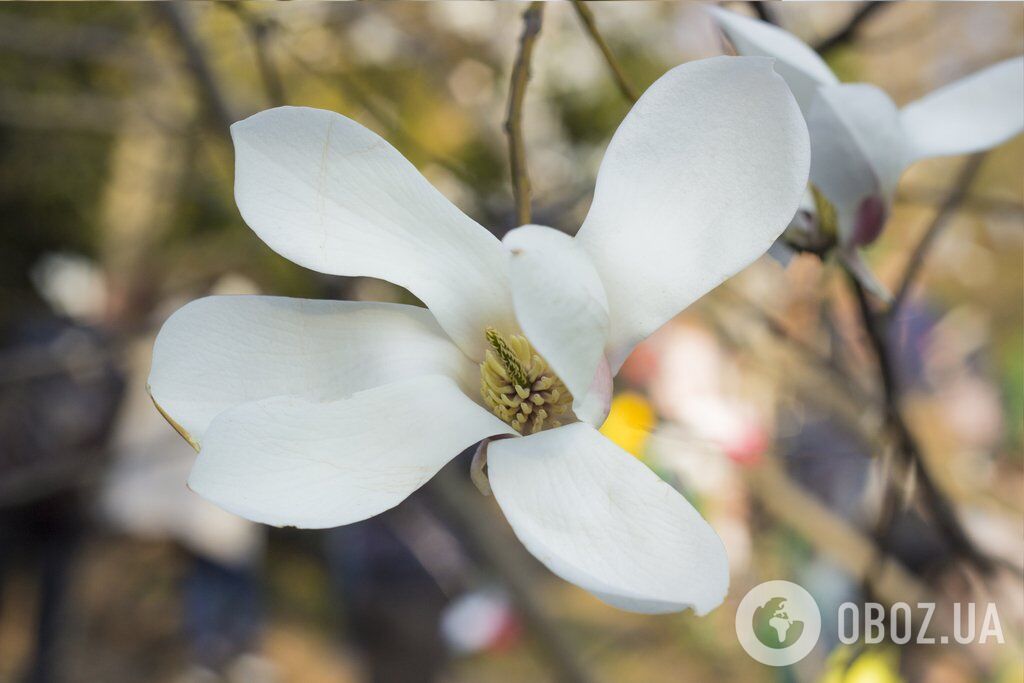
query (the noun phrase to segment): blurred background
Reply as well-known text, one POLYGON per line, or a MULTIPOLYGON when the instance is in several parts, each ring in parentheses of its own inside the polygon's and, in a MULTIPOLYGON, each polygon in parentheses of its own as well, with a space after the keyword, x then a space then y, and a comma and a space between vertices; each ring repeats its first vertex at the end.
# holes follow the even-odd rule
MULTIPOLYGON (((465 454, 393 513, 328 532, 255 526, 205 503, 184 486, 195 452, 161 419, 144 390, 153 338, 167 316, 187 301, 214 292, 403 301, 410 295, 381 280, 322 276, 278 257, 245 227, 233 203, 229 123, 284 102, 334 109, 383 134, 459 207, 499 236, 516 224, 503 122, 525 3, 400 2, 317 4, 6 4, 0 7, 0 682, 411 681, 1021 681, 1024 614, 1024 386, 1022 258, 1024 254, 1024 136, 987 153, 946 220, 888 337, 901 390, 900 411, 934 480, 930 490, 897 454, 876 362, 846 282, 834 263, 803 254, 784 267, 767 257, 708 296, 637 349, 623 370, 604 432, 684 492, 722 536, 731 560, 731 596, 711 615, 640 616, 616 611, 547 572, 518 545, 493 502, 472 489, 465 454), (849 647, 836 643, 831 618, 840 602, 870 600, 996 603, 1007 643, 849 647), (737 603, 751 586, 774 577, 795 580, 811 590, 825 613, 822 640, 809 658, 789 669, 762 668, 741 651, 732 626, 737 603), (963 529, 960 539, 935 514, 944 505, 963 529)), ((919 3, 730 4, 740 12, 762 12, 820 49, 843 80, 874 82, 901 104, 1024 49, 1024 4, 919 3)), ((585 214, 604 146, 629 107, 572 3, 546 6, 522 118, 536 221, 573 232, 585 214)), ((592 4, 593 19, 629 82, 641 91, 672 65, 729 50, 698 3, 607 3, 592 4)), ((919 163, 904 176, 887 230, 865 255, 883 282, 896 288, 913 249, 963 178, 964 158, 919 163)))

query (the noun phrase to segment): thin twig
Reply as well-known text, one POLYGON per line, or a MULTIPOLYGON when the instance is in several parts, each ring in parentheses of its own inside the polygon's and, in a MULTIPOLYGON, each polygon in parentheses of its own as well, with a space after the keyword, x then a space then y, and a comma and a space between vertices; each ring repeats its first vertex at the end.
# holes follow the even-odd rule
POLYGON ((950 222, 957 209, 966 197, 971 186, 982 166, 987 153, 981 152, 971 156, 960 171, 953 188, 938 210, 934 218, 908 259, 906 268, 902 276, 887 315, 890 319, 895 316, 906 299, 930 249, 941 232, 950 222))
POLYGON ((254 14, 247 5, 239 3, 226 3, 226 7, 233 11, 249 32, 251 38, 260 76, 268 102, 273 106, 281 106, 287 102, 287 96, 280 73, 270 53, 270 46, 269 37, 275 25, 254 14))
POLYGON ((772 13, 768 8, 769 3, 761 0, 752 0, 747 3, 753 10, 759 19, 767 23, 778 25, 772 13))
POLYGON ((730 292, 775 338, 788 346, 815 367, 828 376, 855 401, 861 404, 872 400, 867 391, 834 359, 792 333, 784 323, 733 288, 730 292))
POLYGON ((590 37, 602 54, 619 89, 625 98, 631 102, 636 102, 639 96, 636 89, 627 79, 624 72, 607 43, 604 39, 597 27, 594 15, 584 0, 572 0, 573 6, 582 24, 590 37))
POLYGON ((208 111, 222 133, 227 134, 236 118, 216 81, 216 78, 201 46, 195 36, 186 13, 188 6, 174 2, 160 2, 152 4, 153 10, 160 14, 173 32, 185 55, 188 66, 201 92, 201 99, 205 102, 208 111))
MULTIPOLYGON (((930 472, 917 439, 904 420, 900 407, 900 392, 889 346, 889 318, 873 310, 867 295, 859 281, 849 273, 848 279, 856 297, 864 329, 876 358, 879 376, 883 390, 886 421, 899 453, 904 459, 904 463, 916 478, 917 489, 922 495, 924 506, 946 540, 957 555, 971 562, 983 573, 990 573, 994 566, 990 558, 979 550, 966 533, 947 497, 939 489, 930 472)), ((882 539, 887 535, 887 530, 881 528, 876 531, 882 539)), ((883 506, 889 512, 894 501, 886 501, 883 506)), ((891 495, 896 495, 895 487, 890 487, 891 495)))
MULTIPOLYGON (((782 465, 770 453, 765 455, 765 462, 759 466, 745 469, 744 474, 752 493, 768 513, 809 541, 819 553, 829 558, 853 576, 870 584, 874 593, 881 602, 888 604, 899 602, 935 602, 938 597, 929 586, 886 550, 879 547, 856 527, 838 515, 787 475, 782 465)), ((954 626, 947 611, 936 610, 935 617, 939 629, 948 630, 954 626)), ((965 653, 975 662, 978 656, 971 648, 965 653)))
POLYGON ((814 48, 820 55, 854 38, 864 22, 890 3, 878 0, 874 1, 861 3, 856 11, 843 27, 814 45, 814 48))
POLYGON ((522 118, 526 87, 530 77, 530 68, 533 50, 541 28, 544 3, 535 0, 523 14, 523 29, 511 77, 507 116, 504 126, 508 139, 512 186, 516 209, 516 217, 519 225, 529 224, 531 217, 531 189, 526 162, 526 155, 522 129, 522 118))

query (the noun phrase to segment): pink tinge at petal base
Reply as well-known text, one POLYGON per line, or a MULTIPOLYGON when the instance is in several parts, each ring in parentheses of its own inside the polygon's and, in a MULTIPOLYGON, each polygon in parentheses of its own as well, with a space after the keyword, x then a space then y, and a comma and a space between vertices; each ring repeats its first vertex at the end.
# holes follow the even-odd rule
POLYGON ((862 201, 857 209, 856 220, 853 235, 853 243, 858 246, 865 246, 870 244, 878 238, 887 219, 887 210, 884 202, 879 196, 869 196, 862 201))
POLYGON ((602 425, 610 412, 613 389, 612 376, 607 358, 603 355, 595 372, 594 378, 588 392, 584 406, 575 406, 577 415, 581 419, 597 426, 602 425))

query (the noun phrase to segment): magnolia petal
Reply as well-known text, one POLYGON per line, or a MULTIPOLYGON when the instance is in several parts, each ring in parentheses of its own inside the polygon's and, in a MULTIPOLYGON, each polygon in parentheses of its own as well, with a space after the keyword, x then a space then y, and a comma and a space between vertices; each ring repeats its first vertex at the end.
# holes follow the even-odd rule
MULTIPOLYGON (((603 285, 588 255, 572 237, 551 228, 537 225, 527 225, 507 233, 503 243, 510 252, 510 269, 513 302, 519 325, 534 347, 562 380, 574 397, 573 410, 579 418, 598 425, 607 414, 607 406, 589 398, 611 393, 598 387, 591 392, 599 366, 604 362, 604 349, 608 334, 608 305, 603 285)), ((606 381, 610 389, 610 374, 606 381)))
POLYGON ((881 90, 869 84, 844 84, 821 88, 807 114, 807 123, 811 140, 811 161, 810 180, 835 206, 841 242, 851 243, 860 236, 862 244, 871 241, 881 228, 879 224, 863 225, 865 220, 884 221, 903 167, 904 140, 896 108, 891 99, 881 90), (880 200, 880 205, 876 207, 871 204, 880 200))
POLYGON ((728 588, 728 564, 723 545, 714 531, 679 493, 640 462, 584 423, 576 423, 522 438, 496 441, 489 445, 488 466, 491 487, 512 528, 528 550, 557 575, 588 590, 606 603, 625 610, 648 613, 666 613, 691 607, 702 616, 722 602, 728 588))
POLYGON ((614 374, 633 347, 676 313, 766 252, 794 215, 806 187, 809 156, 807 129, 786 83, 773 71, 770 59, 748 57, 718 57, 679 65, 658 79, 632 108, 611 140, 598 174, 593 204, 577 238, 594 262, 608 297, 611 332, 606 354, 614 374))
POLYGON ((211 421, 222 412, 236 405, 274 396, 291 395, 314 401, 331 401, 365 389, 424 374, 441 374, 457 378, 469 395, 477 395, 479 376, 477 368, 447 337, 426 309, 398 304, 310 300, 257 296, 214 296, 193 301, 176 312, 164 324, 155 342, 149 387, 155 403, 197 447, 211 421))
POLYGON ((906 163, 922 158, 969 153, 995 147, 1024 130, 1024 56, 1010 59, 989 67, 941 88, 906 106, 900 111, 900 118, 908 143, 906 163))
POLYGON ((377 276, 407 288, 428 305, 442 327, 470 357, 481 360, 486 343, 482 331, 488 326, 509 330, 514 319, 508 288, 505 257, 496 238, 454 206, 419 174, 415 167, 382 138, 352 120, 330 111, 298 107, 281 107, 262 112, 231 126, 236 153, 235 199, 246 223, 275 251, 298 264, 328 274, 377 276))
POLYGON ((248 519, 277 526, 324 528, 360 521, 394 507, 431 478, 450 459, 479 440, 500 433, 513 433, 508 426, 469 399, 449 377, 424 376, 370 389, 336 401, 318 402, 295 396, 279 396, 239 405, 222 413, 211 424, 188 482, 191 489, 223 508, 248 519))
POLYGON ((838 83, 838 79, 821 57, 810 47, 794 35, 772 24, 731 12, 713 5, 708 8, 740 55, 751 56, 771 57, 776 59, 775 70, 786 80, 802 110, 806 111, 819 85, 830 85, 838 83))

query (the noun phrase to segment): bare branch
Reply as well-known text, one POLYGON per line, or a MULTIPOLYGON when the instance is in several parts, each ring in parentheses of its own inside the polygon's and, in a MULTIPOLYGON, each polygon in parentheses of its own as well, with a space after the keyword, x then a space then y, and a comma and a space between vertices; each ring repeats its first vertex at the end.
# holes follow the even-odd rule
POLYGON ((777 25, 778 24, 768 7, 770 3, 760 0, 752 0, 747 3, 753 10, 760 20, 769 23, 777 25))
POLYGON ((526 87, 530 77, 530 68, 533 50, 541 28, 544 2, 535 0, 523 14, 523 29, 511 77, 507 117, 504 125, 508 139, 512 186, 516 207, 516 215, 519 226, 527 224, 531 221, 531 188, 526 165, 526 155, 522 129, 523 104, 525 99, 526 87))
POLYGON ((861 3, 858 8, 844 26, 834 33, 815 44, 813 47, 820 55, 854 38, 864 22, 890 3, 878 0, 874 1, 861 3))
POLYGON ((756 303, 743 295, 735 288, 730 288, 730 292, 751 315, 762 324, 769 333, 822 373, 826 375, 854 401, 863 404, 873 399, 860 383, 833 359, 791 332, 786 325, 756 303))
POLYGON ((211 117, 218 126, 220 133, 227 135, 236 118, 228 104, 217 82, 204 50, 196 37, 189 19, 185 13, 189 6, 174 2, 159 2, 150 6, 165 20, 183 50, 188 66, 200 90, 201 96, 211 117))
POLYGON ((580 661, 572 644, 567 641, 562 630, 550 620, 529 582, 530 568, 514 543, 508 543, 495 533, 493 516, 484 504, 485 499, 450 468, 445 468, 434 477, 429 486, 438 495, 444 511, 457 525, 472 548, 500 575, 518 610, 537 638, 537 644, 557 671, 557 680, 569 683, 588 683, 593 680, 580 661))
MULTIPOLYGON (((894 440, 898 453, 904 460, 904 464, 916 477, 917 489, 931 518, 957 555, 971 562, 983 573, 990 573, 994 567, 993 561, 977 547, 964 530, 950 502, 934 480, 923 456, 923 452, 917 439, 904 420, 900 407, 900 392, 888 342, 890 317, 873 311, 867 295, 859 281, 848 272, 848 279, 856 297, 864 328, 877 361, 878 371, 884 395, 884 406, 887 425, 894 440)), ((890 500, 883 505, 883 513, 889 515, 894 501, 890 500)), ((898 495, 896 487, 888 486, 889 496, 898 495)), ((882 527, 876 531, 882 539, 886 534, 886 530, 882 527)))
POLYGON ((978 153, 971 156, 960 171, 953 188, 938 210, 931 223, 909 257, 904 273, 900 281, 887 315, 891 318, 895 316, 906 299, 930 249, 941 232, 950 222, 957 209, 966 197, 971 185, 982 167, 986 153, 978 153))
POLYGON ((618 87, 625 98, 631 102, 635 102, 639 96, 635 88, 628 81, 623 70, 598 29, 594 15, 584 0, 572 0, 573 7, 590 37, 601 52, 607 64, 618 87))
MULTIPOLYGON (((902 601, 913 603, 922 602, 935 602, 937 596, 928 585, 910 571, 895 557, 876 545, 871 539, 819 501, 816 497, 790 478, 774 456, 767 454, 762 465, 744 470, 745 478, 753 494, 768 513, 810 542, 819 552, 868 585, 880 601, 887 604, 902 601)), ((953 628, 948 613, 936 614, 940 628, 953 628)), ((975 654, 968 650, 967 654, 973 658, 975 654)))
POLYGON ((233 11, 246 28, 250 35, 260 76, 268 102, 273 106, 280 106, 288 102, 282 78, 276 64, 270 54, 270 35, 275 25, 255 15, 247 5, 239 3, 225 3, 226 7, 233 11))

